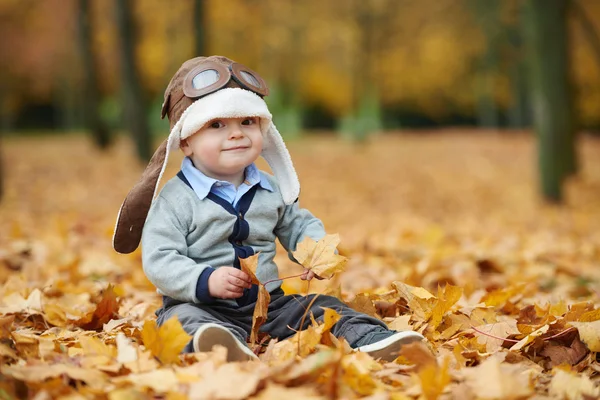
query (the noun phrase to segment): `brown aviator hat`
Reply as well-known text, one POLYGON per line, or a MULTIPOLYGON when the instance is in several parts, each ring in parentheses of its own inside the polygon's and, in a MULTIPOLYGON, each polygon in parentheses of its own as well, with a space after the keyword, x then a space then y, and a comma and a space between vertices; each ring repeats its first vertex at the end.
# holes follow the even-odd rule
POLYGON ((162 118, 167 115, 170 122, 170 135, 157 149, 139 180, 130 191, 119 210, 113 240, 113 248, 120 253, 130 253, 138 247, 146 218, 159 183, 168 161, 168 153, 179 148, 180 141, 194 134, 208 122, 217 118, 260 117, 260 126, 264 137, 262 155, 270 166, 279 184, 284 202, 291 205, 297 198, 300 190, 299 182, 288 151, 281 136, 272 121, 272 116, 263 98, 269 93, 266 83, 258 74, 243 65, 221 56, 197 57, 185 62, 175 74, 166 89, 162 109, 162 118))

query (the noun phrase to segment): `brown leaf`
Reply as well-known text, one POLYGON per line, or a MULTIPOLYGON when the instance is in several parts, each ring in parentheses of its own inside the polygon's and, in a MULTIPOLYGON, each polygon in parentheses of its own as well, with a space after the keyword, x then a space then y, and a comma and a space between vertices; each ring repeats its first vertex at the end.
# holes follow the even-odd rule
POLYGON ((259 253, 256 254, 245 259, 239 258, 242 271, 246 272, 251 278, 252 283, 258 285, 259 288, 258 295, 253 315, 250 342, 254 344, 258 343, 258 338, 260 327, 266 322, 270 300, 270 295, 263 284, 258 279, 256 276, 256 272, 258 265, 259 253))
POLYGON ((12 325, 15 319, 15 315, 8 315, 4 316, 0 316, 0 340, 9 338, 12 330, 12 325))
POLYGON ((84 329, 89 330, 98 330, 102 329, 103 325, 113 319, 119 319, 118 310, 119 306, 116 293, 115 293, 113 285, 109 285, 103 292, 101 298, 92 315, 91 321, 80 326, 84 329))
POLYGON ((256 272, 258 265, 259 257, 260 253, 257 253, 245 259, 239 258, 241 270, 249 275, 253 284, 259 285, 260 283, 256 276, 256 272))
POLYGON ((376 309, 371 298, 368 294, 358 293, 352 300, 348 302, 348 306, 357 311, 371 316, 376 318, 377 314, 376 309))
POLYGON ((264 285, 260 284, 259 289, 258 296, 253 314, 251 334, 250 340, 252 344, 256 344, 258 340, 259 329, 267 320, 268 309, 270 301, 270 294, 267 290, 264 285))
POLYGON ((545 346, 539 354, 546 357, 549 357, 551 361, 549 367, 551 368, 562 364, 566 364, 571 366, 576 364, 582 360, 589 352, 585 345, 579 338, 575 337, 570 346, 550 345, 545 346))
POLYGON ((571 325, 577 328, 582 341, 586 344, 590 351, 596 352, 600 352, 600 320, 589 322, 570 322, 571 325))
POLYGON ((329 279, 336 273, 343 271, 347 262, 347 258, 337 254, 335 254, 335 250, 340 241, 338 233, 334 235, 327 235, 317 242, 307 236, 297 245, 297 249, 293 253, 294 258, 302 265, 306 268, 312 270, 317 276, 329 279))
POLYGON ((421 342, 415 342, 402 346, 399 355, 404 358, 412 364, 416 365, 417 369, 427 366, 432 364, 437 366, 437 362, 436 358, 427 345, 421 342))

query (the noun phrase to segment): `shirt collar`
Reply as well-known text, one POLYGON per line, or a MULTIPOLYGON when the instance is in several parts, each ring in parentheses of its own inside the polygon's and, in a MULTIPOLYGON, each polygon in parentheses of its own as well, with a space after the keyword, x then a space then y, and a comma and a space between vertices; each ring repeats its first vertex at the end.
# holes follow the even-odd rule
MULTIPOLYGON (((207 176, 195 167, 189 157, 185 157, 182 162, 181 170, 195 192, 200 199, 206 198, 211 191, 214 185, 219 182, 223 184, 230 184, 229 182, 221 181, 207 176)), ((244 183, 251 187, 257 184, 262 188, 271 192, 274 191, 271 185, 265 176, 259 170, 254 163, 245 168, 245 179, 244 183)))

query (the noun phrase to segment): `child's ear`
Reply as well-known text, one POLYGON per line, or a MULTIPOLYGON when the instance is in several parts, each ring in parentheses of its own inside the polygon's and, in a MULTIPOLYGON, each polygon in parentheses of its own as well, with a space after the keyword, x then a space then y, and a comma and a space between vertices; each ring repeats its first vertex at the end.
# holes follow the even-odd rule
POLYGON ((180 141, 180 149, 181 149, 185 156, 191 156, 192 154, 191 148, 187 140, 188 139, 184 139, 180 141))

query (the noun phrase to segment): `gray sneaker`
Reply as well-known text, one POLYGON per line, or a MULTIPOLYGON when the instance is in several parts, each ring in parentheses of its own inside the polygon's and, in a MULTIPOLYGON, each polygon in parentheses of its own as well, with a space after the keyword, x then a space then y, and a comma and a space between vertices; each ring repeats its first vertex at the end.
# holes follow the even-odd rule
POLYGON ((358 351, 365 352, 367 353, 376 359, 381 359, 385 361, 392 361, 398 357, 401 347, 407 344, 424 340, 424 336, 417 332, 411 331, 407 331, 399 332, 391 330, 377 330, 367 334, 356 343, 356 347, 358 351))
POLYGON ((244 361, 254 361, 259 359, 250 349, 246 344, 242 342, 226 328, 220 325, 212 323, 205 323, 195 333, 193 339, 193 347, 195 352, 207 352, 212 351, 213 346, 218 345, 224 346, 227 350, 227 362, 244 361))

